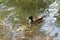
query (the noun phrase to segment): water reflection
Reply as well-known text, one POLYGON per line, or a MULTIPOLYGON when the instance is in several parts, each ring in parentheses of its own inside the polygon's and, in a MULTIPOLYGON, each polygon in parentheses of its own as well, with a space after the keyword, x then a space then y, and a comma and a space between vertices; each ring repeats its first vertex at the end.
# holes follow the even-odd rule
POLYGON ((54 36, 56 32, 58 35, 55 39, 54 37, 53 40, 60 40, 59 38, 60 36, 59 32, 60 34, 60 29, 58 29, 56 25, 54 24, 56 24, 56 20, 58 20, 53 16, 57 16, 56 15, 59 9, 58 8, 59 4, 58 4, 55 2, 50 5, 49 6, 49 10, 48 8, 49 14, 46 18, 43 24, 41 29, 39 30, 41 31, 45 31, 45 34, 49 34, 50 36, 54 36))
MULTIPOLYGON (((13 16, 16 12, 12 12, 12 10, 16 9, 14 7, 8 7, 7 6, 2 4, 0 6, 1 9, 0 10, 1 12, 4 12, 4 11, 11 11, 12 13, 9 13, 8 15, 6 15, 6 17, 4 17, 4 19, 3 19, 3 29, 2 30, 4 31, 2 33, 4 33, 4 35, 6 35, 7 40, 18 40, 19 37, 19 40, 21 39, 22 40, 25 38, 25 39, 28 39, 28 40, 40 40, 41 37, 40 37, 40 35, 37 35, 35 36, 34 34, 39 33, 36 31, 37 26, 36 25, 34 25, 35 26, 30 28, 30 30, 27 31, 25 30, 27 26, 26 25, 22 25, 20 23, 18 23, 21 20, 17 18, 15 16, 13 16), (25 37, 25 36, 29 36, 29 37, 25 37), (32 39, 35 38, 35 39, 32 39), (26 33, 24 34, 24 33, 26 33), (36 37, 37 36, 37 38, 36 37), (35 28, 36 27, 36 28, 35 28), (31 35, 32 35, 32 36, 31 35), (31 36, 31 37, 30 36, 31 36), (18 38, 17 37, 18 37, 18 38), (33 38, 32 38, 33 37, 33 38)), ((47 36, 47 34, 49 34, 49 36, 51 36, 53 40, 60 40, 59 36, 60 37, 60 28, 57 28, 56 21, 58 19, 55 16, 58 16, 59 15, 57 12, 58 12, 59 9, 58 9, 59 4, 57 4, 56 2, 53 3, 51 5, 49 5, 49 8, 45 9, 45 11, 40 15, 39 16, 43 16, 46 15, 46 17, 44 18, 44 22, 43 22, 42 26, 41 26, 42 28, 39 31, 44 31, 44 33, 47 36), (55 35, 58 35, 55 37, 55 35)), ((22 20, 22 21, 25 21, 25 20, 22 20)), ((25 23, 25 22, 22 22, 25 23)), ((24 14, 25 15, 25 14, 24 14)), ((20 16, 19 16, 20 17, 20 16)), ((27 24, 28 25, 28 24, 27 24)), ((37 29, 38 30, 38 29, 37 29)), ((43 40, 44 40, 44 39, 43 40)))

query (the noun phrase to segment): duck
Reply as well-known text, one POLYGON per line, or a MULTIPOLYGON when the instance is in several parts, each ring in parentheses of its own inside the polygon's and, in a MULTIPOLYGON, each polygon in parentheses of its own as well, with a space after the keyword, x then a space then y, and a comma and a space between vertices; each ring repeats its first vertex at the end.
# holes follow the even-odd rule
POLYGON ((34 23, 32 24, 39 23, 39 25, 42 21, 43 23, 43 18, 46 16, 38 17, 29 16, 29 23, 34 23))

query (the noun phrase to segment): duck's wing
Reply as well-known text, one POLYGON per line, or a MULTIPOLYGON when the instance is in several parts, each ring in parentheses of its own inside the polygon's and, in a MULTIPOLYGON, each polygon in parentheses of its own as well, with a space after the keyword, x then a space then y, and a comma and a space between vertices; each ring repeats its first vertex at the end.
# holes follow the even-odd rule
POLYGON ((32 20, 34 21, 32 22, 37 23, 42 21, 42 18, 36 18, 32 20))

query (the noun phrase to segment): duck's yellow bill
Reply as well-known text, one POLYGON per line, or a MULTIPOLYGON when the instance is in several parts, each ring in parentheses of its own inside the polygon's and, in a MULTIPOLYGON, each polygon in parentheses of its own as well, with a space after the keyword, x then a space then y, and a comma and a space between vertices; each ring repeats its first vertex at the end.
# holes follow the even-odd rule
POLYGON ((30 19, 28 18, 27 16, 26 20, 30 19))

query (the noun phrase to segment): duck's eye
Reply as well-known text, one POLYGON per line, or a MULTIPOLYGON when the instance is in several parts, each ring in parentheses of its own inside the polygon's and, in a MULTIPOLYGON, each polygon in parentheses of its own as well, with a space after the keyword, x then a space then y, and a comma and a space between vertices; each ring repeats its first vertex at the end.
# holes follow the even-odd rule
POLYGON ((32 20, 33 18, 33 16, 31 16, 28 18, 32 20))

